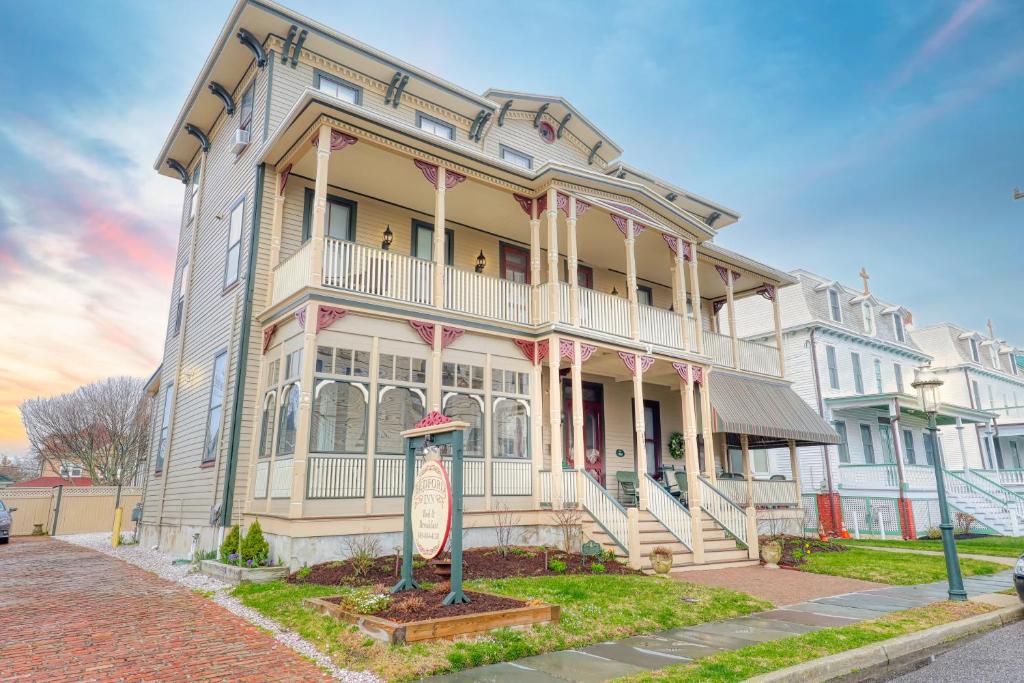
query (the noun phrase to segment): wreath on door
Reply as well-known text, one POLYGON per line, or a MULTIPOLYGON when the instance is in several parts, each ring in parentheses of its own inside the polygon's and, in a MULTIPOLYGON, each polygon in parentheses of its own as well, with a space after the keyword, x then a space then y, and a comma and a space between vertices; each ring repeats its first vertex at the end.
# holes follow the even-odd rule
POLYGON ((683 434, 679 432, 674 432, 669 436, 668 447, 670 456, 674 459, 678 460, 683 458, 685 454, 685 442, 683 434))

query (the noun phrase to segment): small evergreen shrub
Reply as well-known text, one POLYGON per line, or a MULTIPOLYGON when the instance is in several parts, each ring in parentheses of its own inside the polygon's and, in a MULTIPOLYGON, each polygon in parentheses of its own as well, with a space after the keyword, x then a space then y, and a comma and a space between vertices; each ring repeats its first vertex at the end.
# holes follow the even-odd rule
POLYGON ((254 521, 242 541, 241 562, 244 566, 253 567, 264 566, 268 564, 269 550, 269 544, 265 539, 258 521, 254 521))
POLYGON ((240 529, 238 525, 234 525, 225 538, 220 548, 220 562, 227 564, 237 564, 240 541, 240 529))

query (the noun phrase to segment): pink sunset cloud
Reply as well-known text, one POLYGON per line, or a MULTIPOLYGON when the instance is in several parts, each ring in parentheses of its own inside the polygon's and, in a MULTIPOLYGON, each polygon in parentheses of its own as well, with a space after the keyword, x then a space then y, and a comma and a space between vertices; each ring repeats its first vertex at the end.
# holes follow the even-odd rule
POLYGON ((939 57, 944 50, 949 47, 958 39, 969 22, 988 2, 988 0, 968 0, 958 6, 954 13, 923 42, 913 54, 893 76, 887 85, 885 90, 890 92, 899 88, 911 81, 918 72, 939 57))

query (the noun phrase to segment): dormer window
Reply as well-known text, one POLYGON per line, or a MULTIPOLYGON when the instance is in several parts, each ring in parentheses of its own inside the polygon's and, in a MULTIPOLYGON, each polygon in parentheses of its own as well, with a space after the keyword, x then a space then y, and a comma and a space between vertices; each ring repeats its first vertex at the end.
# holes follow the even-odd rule
POLYGON ((530 156, 500 144, 500 153, 503 160, 526 169, 532 169, 533 160, 530 156))
POLYGON ((980 364, 980 353, 978 343, 976 337, 970 337, 969 340, 970 351, 973 362, 980 364))
MULTIPOLYGON (((1017 364, 1016 355, 1012 350, 1008 355, 1008 359, 1012 375, 1019 375, 1019 369, 1017 364)), ((1015 403, 1016 406, 1016 400, 1015 403)))
POLYGON ((893 314, 894 329, 896 338, 901 343, 906 341, 906 332, 903 317, 901 313, 897 311, 897 312, 893 314))
POLYGON ((835 322, 842 322, 842 318, 840 300, 838 291, 835 289, 828 289, 828 296, 830 315, 831 320, 835 322))
POLYGON ((451 140, 455 140, 455 128, 451 125, 440 121, 422 113, 417 111, 417 127, 426 132, 451 140))
POLYGON ((317 72, 317 89, 322 92, 347 102, 358 105, 361 104, 362 96, 362 92, 361 88, 334 77, 317 72))
POLYGON ((875 323, 873 309, 872 305, 868 302, 864 301, 861 305, 862 319, 864 327, 866 333, 873 336, 875 333, 875 323))
POLYGON ((998 351, 997 347, 994 344, 989 347, 989 353, 992 364, 994 369, 1000 369, 1000 363, 998 351))

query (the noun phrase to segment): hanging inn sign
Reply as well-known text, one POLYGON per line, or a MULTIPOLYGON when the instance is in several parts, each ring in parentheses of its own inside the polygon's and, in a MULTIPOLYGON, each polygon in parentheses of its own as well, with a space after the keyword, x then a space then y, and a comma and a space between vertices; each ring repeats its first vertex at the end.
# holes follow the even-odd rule
POLYGON ((463 473, 464 430, 470 426, 466 423, 453 420, 437 412, 431 412, 411 429, 403 432, 406 452, 403 545, 401 578, 391 591, 396 592, 419 588, 413 577, 413 552, 428 560, 439 558, 450 544, 451 566, 450 592, 442 602, 446 605, 470 602, 462 587, 463 473), (442 460, 442 454, 451 459, 451 477, 442 460), (423 458, 421 464, 417 468, 417 453, 423 458))

